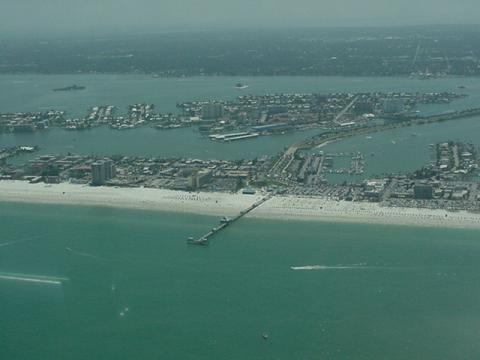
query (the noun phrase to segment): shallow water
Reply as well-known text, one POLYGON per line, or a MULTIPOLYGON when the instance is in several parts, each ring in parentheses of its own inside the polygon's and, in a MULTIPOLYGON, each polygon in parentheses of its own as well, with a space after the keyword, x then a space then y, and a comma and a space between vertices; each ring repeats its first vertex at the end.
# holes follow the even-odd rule
POLYGON ((26 278, 61 279, 59 284, 40 283, 0 279, 0 333, 2 337, 2 355, 5 359, 88 358, 117 359, 156 359, 161 358, 204 359, 290 359, 294 358, 363 359, 444 359, 475 358, 480 352, 478 333, 480 325, 480 245, 478 231, 385 226, 243 219, 213 239, 209 248, 186 246, 186 238, 204 233, 219 220, 212 217, 93 207, 0 203, 1 242, 27 240, 0 248, 0 273, 26 278), (324 271, 291 271, 290 266, 322 266, 324 271), (268 340, 261 339, 264 332, 269 334, 268 340))

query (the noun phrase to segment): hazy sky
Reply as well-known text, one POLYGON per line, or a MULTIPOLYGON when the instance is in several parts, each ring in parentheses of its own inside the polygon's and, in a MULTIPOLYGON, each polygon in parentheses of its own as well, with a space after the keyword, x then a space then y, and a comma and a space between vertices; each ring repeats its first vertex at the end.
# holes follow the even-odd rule
POLYGON ((134 29, 139 30, 178 30, 183 28, 244 27, 252 26, 259 27, 299 26, 368 25, 379 26, 390 25, 443 24, 480 24, 480 0, 283 0, 0 0, 0 31, 9 33, 18 31, 27 32, 57 31, 90 32, 134 29))

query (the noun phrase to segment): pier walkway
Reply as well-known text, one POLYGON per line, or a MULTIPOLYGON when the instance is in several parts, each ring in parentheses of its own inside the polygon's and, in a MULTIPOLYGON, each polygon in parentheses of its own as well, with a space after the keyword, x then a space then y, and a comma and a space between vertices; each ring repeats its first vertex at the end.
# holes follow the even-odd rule
POLYGON ((194 245, 204 245, 202 246, 208 245, 209 239, 213 236, 226 228, 264 203, 273 197, 273 194, 269 194, 264 197, 253 204, 249 207, 241 211, 239 214, 232 218, 228 218, 224 217, 221 224, 217 227, 212 228, 209 232, 196 239, 192 238, 193 237, 188 238, 187 243, 194 245))

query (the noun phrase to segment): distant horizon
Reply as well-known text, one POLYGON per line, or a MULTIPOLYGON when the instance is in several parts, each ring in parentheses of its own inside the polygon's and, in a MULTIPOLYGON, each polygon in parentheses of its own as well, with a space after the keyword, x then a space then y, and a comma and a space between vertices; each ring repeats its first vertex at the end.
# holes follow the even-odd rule
POLYGON ((293 3, 287 0, 161 0, 71 0, 1 0, 0 5, 0 33, 17 34, 101 34, 110 33, 183 31, 228 30, 247 28, 264 29, 310 27, 389 27, 420 26, 442 24, 454 26, 480 24, 480 8, 477 0, 458 0, 454 2, 447 0, 361 0, 298 0, 293 3))
POLYGON ((451 23, 423 24, 387 25, 381 24, 359 25, 355 24, 349 25, 310 25, 272 26, 224 27, 226 26, 193 27, 187 28, 183 27, 153 28, 125 28, 121 29, 115 28, 92 31, 64 31, 60 32, 53 30, 46 30, 33 33, 30 31, 4 31, 0 33, 0 39, 11 38, 56 38, 94 36, 117 36, 158 35, 169 34, 208 33, 213 33, 224 32, 228 33, 262 31, 268 32, 295 31, 299 31, 303 30, 308 31, 323 30, 327 31, 338 30, 351 30, 355 29, 368 30, 382 29, 387 30, 397 30, 447 28, 454 27, 462 29, 480 27, 480 22, 474 23, 457 24, 451 23))

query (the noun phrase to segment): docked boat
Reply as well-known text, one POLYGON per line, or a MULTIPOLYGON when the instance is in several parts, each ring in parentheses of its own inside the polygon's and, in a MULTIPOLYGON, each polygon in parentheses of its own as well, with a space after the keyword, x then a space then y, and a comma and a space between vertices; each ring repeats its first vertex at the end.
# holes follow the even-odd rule
POLYGON ((242 90, 248 88, 248 85, 246 85, 242 83, 238 83, 235 85, 235 89, 240 90, 242 90))
POLYGON ((72 91, 83 90, 87 88, 84 86, 79 86, 75 84, 74 85, 65 87, 63 88, 56 88, 52 90, 56 92, 61 91, 72 91))

